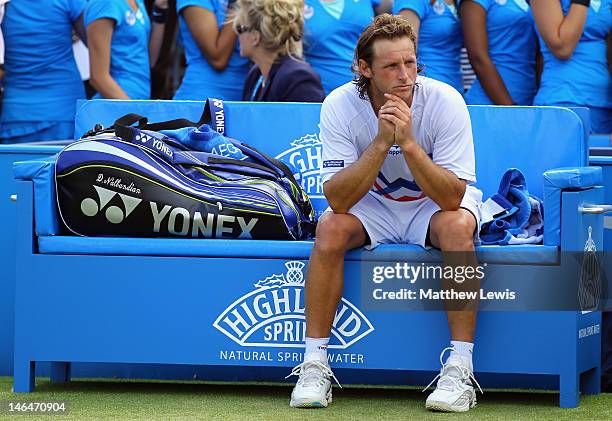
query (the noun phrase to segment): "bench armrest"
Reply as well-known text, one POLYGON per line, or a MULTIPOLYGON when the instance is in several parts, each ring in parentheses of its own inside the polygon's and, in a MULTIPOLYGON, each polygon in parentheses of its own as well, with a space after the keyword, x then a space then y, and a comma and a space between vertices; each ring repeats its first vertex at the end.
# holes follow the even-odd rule
POLYGON ((562 192, 569 190, 583 190, 602 185, 603 181, 602 169, 599 167, 565 167, 546 171, 543 175, 544 179, 544 224, 545 228, 544 237, 544 244, 559 246, 561 243, 561 222, 562 192))
POLYGON ((59 217, 57 210, 54 176, 56 155, 27 161, 15 162, 13 166, 14 179, 32 181, 34 184, 34 213, 35 235, 42 236, 56 235, 60 233, 59 217))

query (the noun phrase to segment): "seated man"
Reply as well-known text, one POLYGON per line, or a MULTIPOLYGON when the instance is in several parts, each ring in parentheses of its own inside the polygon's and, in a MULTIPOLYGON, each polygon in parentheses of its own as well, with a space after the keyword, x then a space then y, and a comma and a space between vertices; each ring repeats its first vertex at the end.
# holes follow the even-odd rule
MULTIPOLYGON (((444 264, 477 266, 473 238, 479 227, 482 192, 467 184, 475 182, 475 162, 470 118, 463 97, 449 85, 417 75, 414 32, 404 19, 386 14, 377 17, 362 33, 356 48, 357 79, 334 90, 325 100, 321 108, 320 134, 323 145, 323 167, 321 171, 325 195, 330 207, 319 220, 315 244, 310 257, 306 285, 306 349, 303 363, 293 371, 300 376, 291 396, 291 407, 326 407, 331 400, 331 378, 333 374, 327 363, 327 349, 332 322, 342 293, 344 256, 347 250, 365 245, 372 248, 381 243, 407 243, 436 247, 444 251, 444 264)), ((474 302, 467 308, 447 310, 451 338, 450 355, 442 367, 436 389, 427 399, 426 408, 447 411, 467 411, 477 403, 473 384, 472 352, 476 318, 474 302)))

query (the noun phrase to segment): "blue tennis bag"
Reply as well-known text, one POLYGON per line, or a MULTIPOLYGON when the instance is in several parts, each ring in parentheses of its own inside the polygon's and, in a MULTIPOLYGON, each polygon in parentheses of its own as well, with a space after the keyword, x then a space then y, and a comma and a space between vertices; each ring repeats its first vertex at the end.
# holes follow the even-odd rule
POLYGON ((315 213, 307 195, 296 181, 290 169, 283 163, 241 142, 222 136, 238 159, 194 149, 168 135, 174 130, 183 137, 185 127, 192 127, 201 137, 210 131, 201 124, 211 116, 207 106, 205 112, 198 123, 182 120, 151 124, 143 117, 132 114, 121 117, 109 130, 97 126, 80 140, 68 146, 59 153, 55 167, 57 199, 60 217, 66 228, 77 235, 92 236, 173 237, 296 240, 311 238, 316 225, 315 213))

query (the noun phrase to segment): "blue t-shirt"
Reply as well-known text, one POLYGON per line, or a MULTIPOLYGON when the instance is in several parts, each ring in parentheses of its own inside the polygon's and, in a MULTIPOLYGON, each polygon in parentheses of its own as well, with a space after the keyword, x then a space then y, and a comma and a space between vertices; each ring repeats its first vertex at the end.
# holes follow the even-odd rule
MULTIPOLYGON (((606 38, 612 27, 612 0, 591 0, 583 33, 577 45, 572 56, 569 60, 559 60, 551 53, 540 37, 540 44, 544 62, 544 68, 541 80, 541 86, 534 101, 535 105, 549 105, 563 103, 605 108, 612 108, 612 79, 609 73, 606 55, 606 38)), ((561 0, 563 12, 567 15, 570 5, 570 0, 561 0)))
POLYGON ((353 79, 353 74, 351 69, 355 48, 360 35, 365 27, 370 24, 374 15, 374 7, 379 4, 381 0, 306 0, 304 12, 305 23, 304 56, 321 78, 326 94, 353 79))
POLYGON ((126 0, 89 0, 85 13, 85 25, 89 26, 95 19, 107 18, 116 21, 112 37, 110 56, 110 74, 113 78, 131 99, 150 99, 150 77, 149 40, 151 25, 143 0, 135 0, 139 10, 134 12, 126 0))
MULTIPOLYGON (((487 14, 487 27, 489 54, 508 90, 514 102, 520 105, 531 105, 536 91, 536 75, 535 71, 536 39, 535 24, 526 0, 471 0, 482 6, 487 14)), ((470 104, 491 104, 492 102, 484 91, 479 81, 477 79, 465 96, 466 102, 470 104)))
POLYGON ((223 71, 217 71, 210 65, 198 47, 181 12, 188 6, 198 6, 214 13, 220 31, 225 21, 227 13, 227 0, 177 0, 177 12, 179 16, 179 31, 185 50, 187 68, 181 84, 173 99, 190 100, 204 100, 210 97, 226 100, 241 100, 243 87, 249 68, 247 59, 240 56, 238 42, 233 52, 227 66, 223 71))
POLYGON ((423 65, 424 69, 423 75, 446 83, 463 93, 462 74, 460 64, 461 48, 463 44, 463 38, 461 25, 455 5, 447 3, 443 0, 437 0, 432 4, 430 0, 396 0, 394 6, 393 13, 398 14, 403 10, 411 10, 420 18, 417 55, 419 64, 423 65))
POLYGON ((50 122, 55 121, 74 121, 77 99, 85 99, 85 90, 75 62, 72 47, 72 30, 73 24, 81 14, 86 4, 86 0, 48 0, 42 8, 39 0, 19 0, 8 3, 2 27, 5 43, 5 87, 1 122, 32 121, 50 122))

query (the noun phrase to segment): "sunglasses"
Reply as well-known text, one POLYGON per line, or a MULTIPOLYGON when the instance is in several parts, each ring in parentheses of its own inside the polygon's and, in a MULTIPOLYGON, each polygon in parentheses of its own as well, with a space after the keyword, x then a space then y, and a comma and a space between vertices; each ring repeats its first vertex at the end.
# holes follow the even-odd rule
POLYGON ((240 35, 246 32, 248 32, 252 29, 250 27, 243 25, 237 25, 236 27, 236 31, 238 35, 240 35))

